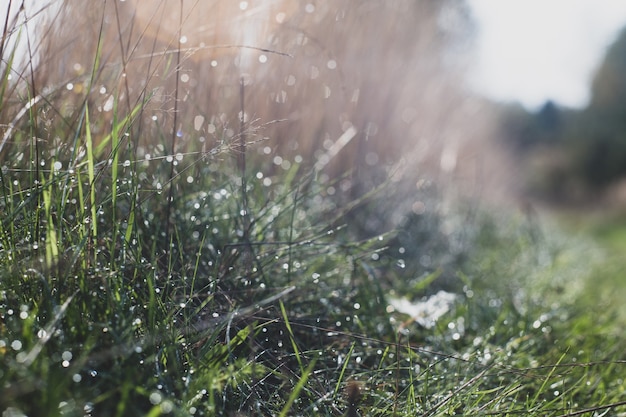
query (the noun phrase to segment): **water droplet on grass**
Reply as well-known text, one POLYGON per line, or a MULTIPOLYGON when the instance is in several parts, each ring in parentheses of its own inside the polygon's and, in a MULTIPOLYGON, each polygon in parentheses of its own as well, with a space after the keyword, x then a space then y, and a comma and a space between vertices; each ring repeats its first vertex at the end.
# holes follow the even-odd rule
POLYGON ((162 396, 161 393, 157 392, 150 393, 149 400, 153 405, 160 404, 162 400, 162 396))

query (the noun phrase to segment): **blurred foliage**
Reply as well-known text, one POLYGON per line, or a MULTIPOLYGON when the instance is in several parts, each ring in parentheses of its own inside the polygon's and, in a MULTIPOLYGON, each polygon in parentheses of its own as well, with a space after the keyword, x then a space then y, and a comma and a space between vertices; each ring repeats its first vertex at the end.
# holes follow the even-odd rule
POLYGON ((509 105, 501 109, 502 118, 501 127, 510 144, 527 157, 528 189, 533 194, 559 201, 581 201, 600 194, 612 185, 620 181, 626 174, 626 28, 608 50, 594 77, 591 87, 591 100, 587 107, 581 110, 565 109, 550 101, 536 112, 529 112, 519 105, 509 105))

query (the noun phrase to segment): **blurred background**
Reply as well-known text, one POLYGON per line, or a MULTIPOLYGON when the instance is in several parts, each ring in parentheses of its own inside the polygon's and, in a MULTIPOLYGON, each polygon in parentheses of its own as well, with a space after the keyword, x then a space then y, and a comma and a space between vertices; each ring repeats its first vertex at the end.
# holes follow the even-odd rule
MULTIPOLYGON (((66 114, 86 100, 102 115, 93 133, 105 135, 114 111, 127 112, 146 99, 150 101, 141 115, 141 131, 128 139, 138 158, 188 152, 204 152, 236 139, 243 118, 250 147, 267 178, 296 164, 318 168, 322 177, 342 179, 331 191, 351 199, 388 180, 406 197, 432 183, 452 197, 476 197, 495 204, 588 208, 607 204, 618 208, 626 204, 626 57, 626 5, 619 1, 571 1, 421 0, 315 1, 133 0, 100 2, 87 8, 82 0, 12 2, 2 22, 22 21, 18 31, 4 31, 3 71, 7 68, 9 49, 18 44, 11 72, 15 106, 2 108, 2 160, 11 146, 11 126, 17 124, 29 97, 63 98, 66 114), (177 142, 168 141, 170 132, 176 132, 177 142), (245 99, 242 109, 241 93, 242 82, 245 99)), ((408 196, 397 209, 423 211, 423 201, 408 196)), ((51 142, 64 144, 64 138, 42 138, 51 142)))

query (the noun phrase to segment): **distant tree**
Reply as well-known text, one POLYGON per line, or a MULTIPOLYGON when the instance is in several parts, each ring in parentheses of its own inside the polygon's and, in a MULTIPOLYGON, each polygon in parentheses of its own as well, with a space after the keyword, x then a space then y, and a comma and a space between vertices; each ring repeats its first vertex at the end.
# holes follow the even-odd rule
POLYGON ((562 110, 552 101, 547 101, 539 111, 532 113, 519 104, 513 104, 505 106, 502 111, 501 125, 504 135, 516 149, 526 151, 537 145, 553 144, 559 140, 562 131, 564 115, 562 110))
POLYGON ((574 160, 574 166, 579 176, 590 185, 595 187, 607 185, 626 175, 626 27, 619 35, 608 51, 593 80, 591 88, 591 98, 589 106, 578 114, 575 122, 568 127, 568 138, 571 144, 574 160))
POLYGON ((609 49, 592 82, 591 91, 592 95, 589 109, 601 113, 603 117, 623 117, 626 113, 626 77, 626 28, 624 28, 609 49))
POLYGON ((552 100, 548 100, 542 107, 536 115, 535 117, 539 129, 546 134, 555 133, 562 127, 562 112, 552 100))

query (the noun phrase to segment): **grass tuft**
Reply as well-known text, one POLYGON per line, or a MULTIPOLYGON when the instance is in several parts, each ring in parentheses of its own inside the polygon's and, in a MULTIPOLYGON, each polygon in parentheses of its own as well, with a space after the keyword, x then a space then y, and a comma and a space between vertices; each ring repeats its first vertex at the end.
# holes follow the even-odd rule
MULTIPOLYGON (((388 227, 389 206, 403 207, 404 182, 391 179, 356 196, 336 195, 342 181, 294 159, 284 170, 268 170, 273 155, 255 154, 253 140, 264 127, 242 119, 238 134, 227 134, 228 127, 217 128, 212 143, 183 150, 177 146, 177 131, 159 131, 154 142, 147 141, 143 114, 152 96, 122 106, 122 94, 111 87, 113 118, 104 120, 94 103, 91 86, 121 81, 103 79, 106 67, 100 37, 84 95, 73 99, 56 89, 35 89, 34 76, 10 80, 14 51, 2 59, 0 117, 11 138, 2 141, 0 257, 0 410, 6 415, 280 415, 472 416, 625 414, 624 352, 619 305, 605 306, 593 280, 602 276, 603 285, 615 285, 622 278, 602 265, 608 253, 588 239, 508 213, 489 212, 460 204, 444 212, 435 186, 410 191, 425 205, 419 214, 407 209, 392 229, 388 227), (400 311, 391 300, 404 296, 412 309, 400 311), (450 294, 442 304, 439 294, 450 294)), ((6 52, 6 24, 0 56, 6 52)), ((180 131, 193 132, 193 126, 182 126, 180 131)))

